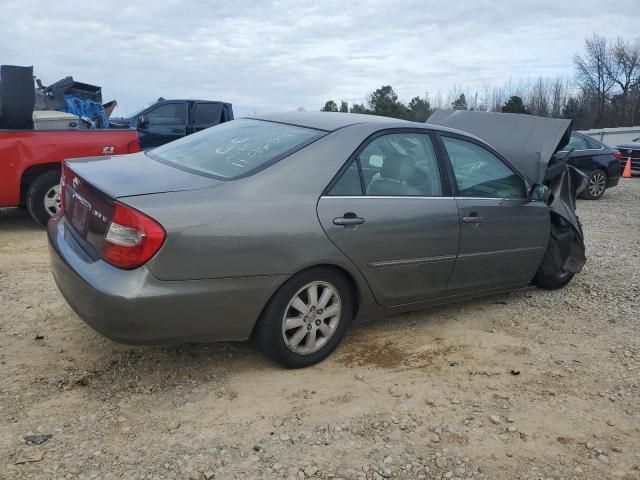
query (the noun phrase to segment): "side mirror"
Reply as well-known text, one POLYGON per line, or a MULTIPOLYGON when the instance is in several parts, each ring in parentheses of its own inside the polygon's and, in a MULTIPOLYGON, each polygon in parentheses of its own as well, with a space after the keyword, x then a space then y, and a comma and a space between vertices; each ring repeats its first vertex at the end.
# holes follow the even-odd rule
POLYGON ((550 189, 546 185, 540 184, 534 184, 531 190, 529 197, 531 201, 541 201, 547 203, 550 197, 551 193, 550 189))
POLYGON ((145 128, 148 126, 149 122, 149 121, 148 117, 143 115, 143 116, 138 117, 137 123, 137 127, 140 128, 145 128))

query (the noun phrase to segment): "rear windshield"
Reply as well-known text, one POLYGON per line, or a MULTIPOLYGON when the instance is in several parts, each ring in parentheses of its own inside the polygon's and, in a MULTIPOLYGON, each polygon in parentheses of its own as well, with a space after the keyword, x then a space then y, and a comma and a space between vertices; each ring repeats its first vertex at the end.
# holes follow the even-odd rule
POLYGON ((251 173, 272 164, 322 136, 326 132, 295 126, 256 120, 242 119, 223 123, 151 150, 147 154, 152 158, 167 164, 195 173, 227 179, 234 179, 251 173))

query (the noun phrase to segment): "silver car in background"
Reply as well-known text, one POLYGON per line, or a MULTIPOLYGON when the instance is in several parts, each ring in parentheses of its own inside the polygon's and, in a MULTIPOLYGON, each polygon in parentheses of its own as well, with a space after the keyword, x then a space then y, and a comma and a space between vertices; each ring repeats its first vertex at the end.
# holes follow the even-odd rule
POLYGON ((263 352, 285 367, 304 367, 324 359, 342 339, 349 324, 409 310, 525 287, 534 283, 547 288, 563 287, 580 267, 562 258, 560 264, 547 261, 553 241, 553 214, 549 206, 550 188, 526 175, 481 139, 454 129, 366 115, 294 112, 231 121, 149 151, 131 155, 71 160, 63 166, 63 209, 48 225, 53 274, 60 291, 80 317, 99 332, 116 341, 127 343, 199 342, 254 339, 263 352))

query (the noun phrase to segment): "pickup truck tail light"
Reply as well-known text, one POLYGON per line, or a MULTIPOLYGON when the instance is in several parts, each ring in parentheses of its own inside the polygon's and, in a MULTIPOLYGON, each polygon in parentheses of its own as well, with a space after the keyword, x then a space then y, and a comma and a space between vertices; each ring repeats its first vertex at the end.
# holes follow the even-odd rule
POLYGON ((126 205, 115 202, 115 210, 104 239, 102 247, 102 259, 119 268, 128 270, 138 268, 152 258, 162 246, 167 235, 161 225, 148 216, 126 205))

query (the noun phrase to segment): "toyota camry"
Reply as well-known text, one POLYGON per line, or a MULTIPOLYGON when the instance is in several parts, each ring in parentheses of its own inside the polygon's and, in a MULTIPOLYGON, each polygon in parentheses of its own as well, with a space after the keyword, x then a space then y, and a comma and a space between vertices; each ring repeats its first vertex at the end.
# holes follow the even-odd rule
POLYGON ((304 367, 324 359, 339 344, 350 324, 396 313, 535 285, 560 289, 584 264, 582 231, 575 215, 575 196, 580 184, 564 165, 550 176, 552 156, 567 142, 571 123, 561 120, 511 120, 507 117, 447 117, 424 124, 356 114, 293 112, 233 120, 146 152, 129 155, 71 160, 63 165, 61 210, 48 224, 53 276, 62 294, 81 319, 102 334, 120 343, 151 343, 229 341, 252 339, 267 356, 286 367, 304 367), (488 131, 492 146, 470 132, 476 124, 488 131), (441 125, 463 119, 459 129, 441 125), (491 127, 492 119, 508 123, 491 127))

